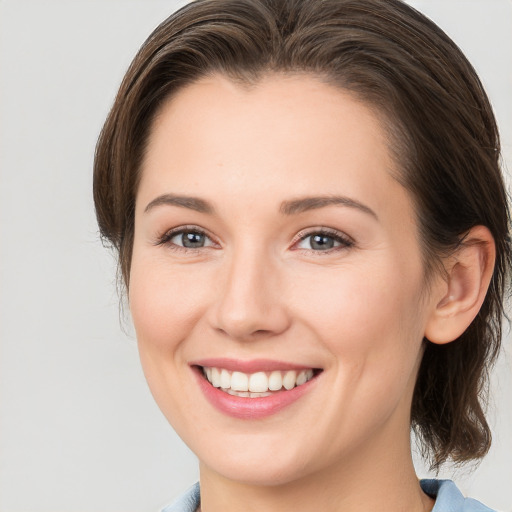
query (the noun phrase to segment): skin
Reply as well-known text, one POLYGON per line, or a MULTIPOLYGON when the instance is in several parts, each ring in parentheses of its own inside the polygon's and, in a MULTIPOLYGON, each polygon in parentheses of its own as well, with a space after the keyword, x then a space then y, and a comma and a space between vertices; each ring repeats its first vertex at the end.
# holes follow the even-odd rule
POLYGON ((153 125, 136 200, 135 231, 129 298, 142 363, 149 386, 162 412, 200 460, 202 505, 205 510, 328 511, 430 511, 434 501, 421 492, 410 457, 409 422, 412 395, 426 330, 431 328, 447 290, 445 281, 436 277, 427 289, 412 201, 407 191, 391 176, 398 169, 388 150, 383 128, 370 109, 347 93, 307 76, 269 75, 253 88, 244 88, 217 74, 185 87, 165 103, 153 125), (206 400, 188 363, 206 357, 226 357, 248 360, 264 358, 324 369, 308 392, 297 401, 272 416, 256 420, 235 419, 218 411, 206 400), (309 196, 335 196, 347 197, 373 212, 348 204, 333 204, 293 214, 280 212, 281 202, 309 196), (161 241, 171 229, 185 226, 190 231, 199 228, 208 234, 206 245, 193 251, 176 246, 181 236, 161 241), (148 204, 165 194, 196 197, 208 202, 215 212, 200 212, 182 205, 148 204), (328 251, 313 249, 307 236, 327 227, 346 240, 328 251))

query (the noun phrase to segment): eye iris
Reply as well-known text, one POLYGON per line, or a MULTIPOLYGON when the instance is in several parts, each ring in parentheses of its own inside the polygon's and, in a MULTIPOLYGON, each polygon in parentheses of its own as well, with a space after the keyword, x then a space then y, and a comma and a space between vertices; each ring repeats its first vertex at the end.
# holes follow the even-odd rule
POLYGON ((205 235, 201 233, 193 232, 182 233, 182 243, 184 247, 191 248, 203 247, 205 243, 205 235))
POLYGON ((329 236, 318 234, 311 236, 310 244, 312 249, 319 249, 323 250, 333 248, 334 246, 334 239, 329 236))

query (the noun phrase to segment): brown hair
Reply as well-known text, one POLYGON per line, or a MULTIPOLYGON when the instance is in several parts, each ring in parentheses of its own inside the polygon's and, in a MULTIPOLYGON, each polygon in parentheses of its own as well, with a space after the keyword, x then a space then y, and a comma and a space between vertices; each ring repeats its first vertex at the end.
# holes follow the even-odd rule
POLYGON ((483 410, 488 373, 500 349, 504 294, 508 286, 511 260, 507 198, 499 164, 499 137, 491 107, 476 73, 456 45, 431 21, 399 0, 201 0, 190 3, 164 21, 148 38, 129 67, 97 143, 94 171, 94 196, 100 232, 119 253, 120 271, 128 288, 134 229, 134 207, 141 165, 152 121, 163 101, 180 88, 210 73, 222 73, 233 79, 250 85, 269 72, 306 72, 351 92, 377 111, 385 121, 390 134, 389 144, 400 167, 399 181, 409 190, 414 200, 421 236, 427 276, 439 263, 440 257, 456 249, 472 226, 487 225, 496 242, 496 262, 490 288, 478 316, 460 338, 446 345, 436 345, 425 339, 425 350, 413 398, 411 423, 435 469, 449 458, 461 462, 482 457, 490 447, 490 432, 483 410))

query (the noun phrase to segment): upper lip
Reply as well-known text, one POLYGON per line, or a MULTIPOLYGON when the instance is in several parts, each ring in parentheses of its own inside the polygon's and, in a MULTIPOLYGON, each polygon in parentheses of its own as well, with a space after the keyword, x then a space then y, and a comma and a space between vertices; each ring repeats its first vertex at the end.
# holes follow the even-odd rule
POLYGON ((198 366, 205 367, 220 368, 232 371, 238 371, 244 373, 254 373, 260 371, 268 371, 305 370, 315 368, 311 366, 276 360, 264 359, 245 360, 229 358, 208 358, 204 359, 200 359, 189 362, 189 366, 198 366))

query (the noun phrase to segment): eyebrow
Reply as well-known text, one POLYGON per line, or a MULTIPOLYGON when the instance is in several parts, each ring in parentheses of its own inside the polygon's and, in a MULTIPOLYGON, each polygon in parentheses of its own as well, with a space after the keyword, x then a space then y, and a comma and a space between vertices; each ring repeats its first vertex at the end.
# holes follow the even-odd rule
POLYGON ((171 194, 164 194, 152 200, 145 208, 145 213, 158 206, 165 205, 177 206, 197 211, 201 213, 212 214, 214 213, 214 208, 210 203, 200 198, 188 196, 182 196, 171 194))
POLYGON ((373 217, 378 220, 378 216, 372 209, 356 200, 343 196, 332 196, 322 196, 306 197, 285 201, 281 205, 280 212, 286 215, 293 215, 312 210, 334 205, 335 206, 344 206, 357 209, 373 217))
MULTIPOLYGON (((372 209, 356 200, 343 196, 332 196, 310 196, 284 201, 280 204, 279 212, 285 215, 296 215, 311 210, 322 208, 329 206, 344 206, 357 209, 378 219, 377 215, 372 209)), ((158 206, 165 205, 176 206, 189 209, 210 215, 216 213, 213 205, 207 201, 198 197, 177 195, 173 194, 164 194, 152 200, 146 207, 144 211, 147 212, 158 206)))

